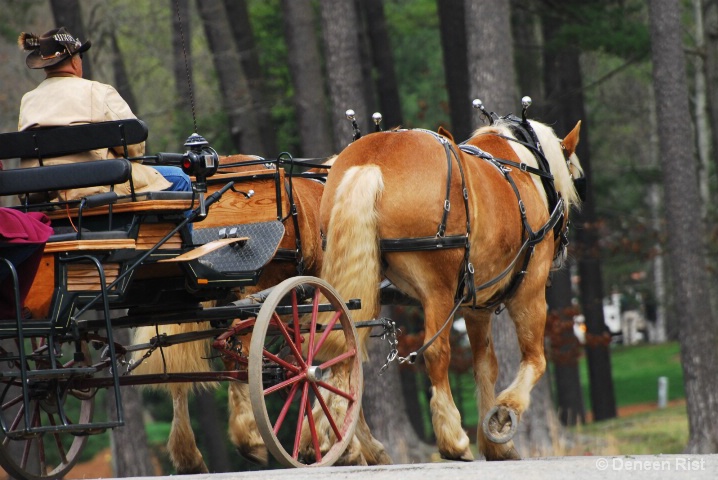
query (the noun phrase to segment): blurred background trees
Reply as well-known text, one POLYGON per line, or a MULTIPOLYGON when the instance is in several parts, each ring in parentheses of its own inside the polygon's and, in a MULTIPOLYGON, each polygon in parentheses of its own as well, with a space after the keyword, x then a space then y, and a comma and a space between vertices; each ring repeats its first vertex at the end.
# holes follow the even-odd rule
MULTIPOLYGON (((285 151, 297 157, 327 157, 351 142, 351 126, 344 111, 355 109, 362 132, 372 131, 371 113, 381 111, 385 127, 449 128, 460 141, 485 120, 470 105, 475 96, 499 114, 520 113, 520 96, 533 97, 529 116, 553 125, 560 137, 582 120, 579 154, 588 175, 588 201, 571 226, 570 267, 555 276, 548 294, 550 317, 548 341, 551 371, 545 387, 563 424, 582 422, 587 411, 597 420, 616 416, 609 348, 616 335, 605 315, 609 295, 618 294, 625 308, 635 308, 645 317, 644 341, 681 340, 685 372, 694 380, 687 389, 692 451, 718 451, 717 422, 718 400, 700 383, 715 377, 718 324, 714 321, 718 225, 715 205, 718 125, 718 2, 714 0, 653 0, 647 3, 640 0, 491 0, 182 0, 150 1, 16 0, 4 3, 0 26, 0 131, 16 130, 20 97, 43 79, 42 72, 28 70, 15 42, 21 30, 41 33, 61 24, 94 44, 85 60, 87 77, 115 85, 150 128, 149 151, 182 151, 185 139, 197 129, 221 154, 242 153, 274 157, 285 151), (667 61, 686 68, 677 73, 685 83, 683 90, 667 89, 658 53, 678 49, 685 54, 667 61), (590 396, 582 399, 575 362, 583 354, 588 360, 590 396), (667 16, 679 21, 680 33, 662 48, 657 42, 669 42, 660 27, 667 16), (576 317, 584 319, 583 345, 573 335, 576 317), (666 157, 679 131, 680 156, 666 157), (688 301, 700 303, 701 308, 688 308, 688 301), (680 103, 665 102, 673 94, 680 103)), ((422 386, 402 375, 403 395, 423 394, 422 386)), ((503 330, 508 322, 496 321, 503 330)))

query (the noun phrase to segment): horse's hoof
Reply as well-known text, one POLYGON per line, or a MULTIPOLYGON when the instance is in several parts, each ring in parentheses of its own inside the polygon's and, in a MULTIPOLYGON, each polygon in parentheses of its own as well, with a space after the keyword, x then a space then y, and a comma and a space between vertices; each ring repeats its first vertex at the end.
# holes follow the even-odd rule
POLYGON ((241 448, 237 448, 238 453, 244 458, 256 464, 266 467, 268 464, 268 452, 266 446, 255 446, 257 447, 241 448))
POLYGON ((206 474, 210 472, 207 467, 203 462, 200 464, 192 467, 182 468, 177 468, 177 475, 187 475, 202 474, 206 474))
POLYGON ((517 417, 515 411, 504 406, 494 406, 486 415, 482 423, 482 428, 485 435, 489 441, 498 444, 504 444, 511 440, 517 431, 518 425, 517 417))
POLYGON ((446 460, 457 461, 472 462, 474 461, 474 457, 470 450, 471 449, 468 449, 462 453, 459 457, 449 457, 444 454, 441 454, 441 458, 446 460))

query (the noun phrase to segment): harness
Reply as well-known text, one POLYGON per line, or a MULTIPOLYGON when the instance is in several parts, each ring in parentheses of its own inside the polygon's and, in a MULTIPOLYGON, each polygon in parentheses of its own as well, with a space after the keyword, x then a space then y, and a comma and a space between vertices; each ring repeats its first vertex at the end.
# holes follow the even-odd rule
POLYGON ((498 307, 515 293, 527 271, 535 246, 542 241, 550 230, 564 230, 561 220, 564 216, 564 202, 556 190, 548 162, 530 125, 521 121, 515 117, 507 117, 512 123, 512 128, 521 139, 498 135, 502 138, 517 142, 527 147, 537 157, 539 168, 505 159, 497 158, 475 146, 464 144, 459 145, 459 149, 463 152, 489 162, 498 169, 510 186, 516 196, 523 227, 523 243, 516 255, 506 268, 494 278, 480 285, 474 285, 474 267, 470 261, 470 236, 471 230, 468 197, 463 166, 457 151, 446 138, 432 131, 420 129, 416 130, 429 134, 442 144, 446 153, 447 165, 447 178, 444 205, 441 221, 438 226, 436 235, 428 237, 388 239, 380 239, 380 248, 384 252, 433 250, 447 248, 465 248, 465 253, 462 268, 459 275, 460 279, 455 297, 459 303, 472 302, 471 308, 492 309, 498 307), (542 227, 535 231, 531 228, 526 215, 526 209, 518 188, 511 175, 512 167, 540 177, 548 198, 550 217, 542 227), (461 176, 462 192, 466 215, 466 234, 445 236, 446 226, 450 209, 451 180, 453 159, 455 159, 461 176), (522 256, 524 257, 522 268, 513 278, 508 286, 484 304, 476 305, 476 292, 493 286, 511 273, 522 256))

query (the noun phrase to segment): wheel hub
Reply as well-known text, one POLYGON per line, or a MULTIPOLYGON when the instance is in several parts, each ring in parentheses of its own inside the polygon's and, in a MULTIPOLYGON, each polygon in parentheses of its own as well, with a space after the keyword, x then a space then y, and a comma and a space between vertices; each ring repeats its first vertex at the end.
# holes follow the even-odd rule
POLYGON ((323 378, 323 370, 318 366, 310 366, 307 370, 307 376, 308 380, 314 383, 315 383, 322 380, 323 378))

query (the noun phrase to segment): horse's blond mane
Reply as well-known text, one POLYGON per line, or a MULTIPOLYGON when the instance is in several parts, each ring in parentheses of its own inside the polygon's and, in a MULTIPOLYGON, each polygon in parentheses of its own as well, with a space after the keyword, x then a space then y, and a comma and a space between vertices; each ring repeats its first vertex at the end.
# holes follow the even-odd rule
MULTIPOLYGON (((580 200, 564 156, 561 146, 561 139, 557 137, 552 128, 540 122, 533 120, 529 121, 540 143, 553 175, 556 189, 561 195, 567 207, 573 206, 580 207, 580 200)), ((488 134, 497 134, 515 138, 512 132, 508 121, 499 120, 493 125, 481 127, 475 131, 473 135, 488 134)), ((530 150, 517 142, 510 142, 510 144, 523 163, 534 167, 538 167, 536 159, 530 150)), ((539 176, 533 175, 534 182, 540 190, 545 191, 539 176)), ((570 161, 580 170, 577 157, 573 154, 570 161)))

